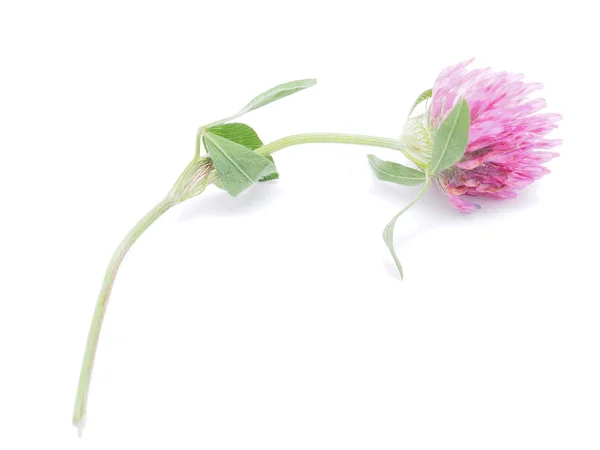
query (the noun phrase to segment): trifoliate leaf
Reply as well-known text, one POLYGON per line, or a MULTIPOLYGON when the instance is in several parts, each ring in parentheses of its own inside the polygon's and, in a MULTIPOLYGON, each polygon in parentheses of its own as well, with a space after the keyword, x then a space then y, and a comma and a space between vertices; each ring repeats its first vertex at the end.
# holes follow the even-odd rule
POLYGON ((439 127, 434 137, 430 167, 431 174, 436 174, 448 168, 461 159, 465 152, 468 142, 470 122, 470 111, 469 106, 465 99, 461 99, 454 107, 439 127))
MULTIPOLYGON (((220 124, 207 129, 208 132, 218 135, 238 144, 242 145, 252 150, 256 150, 264 145, 254 129, 247 125, 242 123, 228 123, 226 124, 220 124)), ((279 173, 275 172, 257 181, 262 182, 277 179, 279 178, 279 173)), ((270 154, 265 157, 274 164, 274 160, 270 154)), ((206 148, 206 142, 204 142, 204 147, 206 148)))
POLYGON ((374 170, 376 175, 380 180, 392 182, 403 185, 412 186, 422 184, 426 179, 426 175, 422 172, 402 165, 398 163, 381 160, 374 155, 368 155, 369 161, 374 170))
POLYGON ((409 117, 417 106, 424 101, 432 97, 432 89, 428 89, 419 95, 419 96, 414 103, 410 110, 408 115, 409 117))
POLYGON ((274 164, 263 156, 256 153, 251 149, 216 134, 207 131, 204 135, 204 143, 222 183, 225 190, 231 195, 235 197, 256 182, 266 176, 273 174, 276 170, 274 164))

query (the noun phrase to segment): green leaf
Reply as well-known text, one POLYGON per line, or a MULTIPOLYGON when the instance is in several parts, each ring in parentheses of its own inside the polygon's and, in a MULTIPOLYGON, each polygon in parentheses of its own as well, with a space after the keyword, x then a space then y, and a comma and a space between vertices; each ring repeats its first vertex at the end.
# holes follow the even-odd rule
POLYGON ((411 203, 409 204, 397 214, 391 220, 384 229, 383 234, 383 239, 393 258, 402 280, 404 276, 402 267, 400 262, 395 251, 393 243, 393 237, 394 229, 396 222, 400 216, 413 206, 422 196, 430 183, 430 178, 426 178, 425 183, 421 190, 411 203))
POLYGON ((204 141, 206 148, 210 155, 225 190, 231 195, 235 197, 256 182, 266 176, 273 174, 276 170, 274 164, 266 158, 256 153, 251 149, 221 136, 207 131, 204 135, 204 141))
POLYGON ((384 229, 383 234, 383 238, 386 245, 392 256, 400 275, 401 279, 403 279, 404 275, 402 266, 396 253, 394 247, 393 240, 393 236, 395 224, 397 220, 402 214, 405 210, 402 210, 392 219, 384 229))
POLYGON ((261 94, 253 99, 241 110, 234 116, 236 118, 251 111, 255 110, 270 103, 315 85, 317 81, 314 79, 306 79, 302 80, 298 80, 281 84, 261 94))
POLYGON ((428 99, 432 97, 432 89, 429 89, 421 93, 412 106, 408 115, 410 117, 414 110, 419 104, 428 99))
POLYGON ((243 108, 237 113, 232 116, 213 122, 200 128, 200 132, 236 119, 249 112, 255 110, 275 101, 297 92, 313 86, 317 83, 316 79, 305 79, 285 83, 274 87, 254 98, 243 108))
POLYGON ((463 98, 454 107, 439 127, 434 137, 432 149, 432 154, 430 166, 430 170, 432 174, 436 174, 446 169, 461 159, 467 147, 468 141, 470 122, 470 112, 468 104, 463 98))
MULTIPOLYGON (((254 129, 247 125, 242 123, 228 123, 226 124, 220 124, 207 129, 208 132, 218 135, 238 144, 242 145, 252 150, 256 150, 264 145, 254 129)), ((262 178, 257 181, 262 182, 277 179, 279 178, 279 173, 275 172, 262 178)), ((274 164, 274 160, 270 154, 265 157, 274 164)), ((204 147, 207 148, 206 144, 203 137, 204 147)))
MULTIPOLYGON (((277 171, 273 173, 264 177, 257 181, 262 182, 270 181, 272 180, 279 179, 280 176, 278 172, 277 171)), ((272 156, 270 155, 266 155, 266 158, 274 164, 274 161, 272 156)))
POLYGON ((403 185, 410 186, 415 186, 423 183, 426 179, 426 175, 422 172, 402 165, 394 162, 384 161, 378 158, 374 155, 368 155, 369 162, 374 170, 376 175, 380 180, 392 182, 403 185))
POLYGON ((228 123, 226 124, 221 124, 208 128, 206 131, 225 138, 231 141, 244 146, 253 150, 260 148, 263 144, 254 129, 247 125, 242 123, 228 123))

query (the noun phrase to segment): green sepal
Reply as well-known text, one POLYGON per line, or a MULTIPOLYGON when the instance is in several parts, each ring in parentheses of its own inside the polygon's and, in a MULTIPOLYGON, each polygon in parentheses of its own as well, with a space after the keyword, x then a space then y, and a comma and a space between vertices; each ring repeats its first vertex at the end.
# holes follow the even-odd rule
POLYGON ((418 105, 424 101, 432 97, 432 89, 428 89, 420 94, 415 101, 410 110, 408 116, 410 117, 413 112, 418 105))
POLYGON ((470 109, 466 100, 462 99, 456 104, 437 130, 433 140, 431 160, 429 167, 431 174, 435 175, 448 168, 461 159, 465 152, 468 144, 470 121, 470 109))

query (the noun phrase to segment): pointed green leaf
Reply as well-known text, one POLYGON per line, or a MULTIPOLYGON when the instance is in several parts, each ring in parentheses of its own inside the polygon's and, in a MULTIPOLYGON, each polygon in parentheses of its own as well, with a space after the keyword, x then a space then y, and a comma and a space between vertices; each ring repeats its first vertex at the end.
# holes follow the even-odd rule
POLYGON ((395 224, 399 217, 409 209, 419 200, 426 190, 430 182, 430 178, 426 178, 425 183, 421 190, 411 203, 409 204, 397 214, 396 214, 383 230, 383 239, 393 258, 400 275, 401 279, 403 279, 403 270, 400 262, 395 251, 393 241, 393 236, 395 224))
POLYGON ((256 97, 252 100, 241 110, 234 116, 236 118, 251 111, 255 110, 268 104, 297 92, 313 86, 317 83, 316 79, 305 79, 284 83, 272 88, 256 97))
POLYGON ((374 170, 376 175, 380 180, 392 182, 403 185, 409 186, 413 186, 421 184, 426 181, 426 175, 422 172, 402 165, 394 162, 384 161, 378 158, 374 155, 368 155, 369 162, 374 170))
POLYGON ((408 115, 409 117, 417 106, 424 101, 432 97, 432 89, 428 89, 419 95, 419 96, 414 103, 410 110, 408 115))
POLYGON ((439 127, 434 137, 431 157, 430 170, 432 174, 436 174, 448 168, 461 159, 467 147, 468 141, 470 122, 470 111, 469 106, 465 99, 461 99, 454 107, 439 127))
POLYGON ((231 195, 235 197, 260 179, 273 173, 276 171, 274 164, 266 158, 256 153, 251 149, 216 134, 208 132, 204 134, 204 142, 214 164, 215 168, 218 173, 224 189, 231 195))
MULTIPOLYGON (((226 124, 220 124, 207 129, 208 132, 219 135, 220 136, 251 149, 252 151, 264 146, 254 129, 247 125, 242 123, 228 123, 226 124)), ((279 178, 279 172, 275 172, 257 181, 262 182, 277 179, 279 178)), ((265 157, 274 164, 274 160, 270 154, 265 157)), ((204 143, 205 148, 207 148, 205 141, 204 143)))
POLYGON ((386 245, 392 256, 399 273, 402 280, 404 276, 402 266, 396 253, 394 247, 393 240, 393 236, 395 224, 397 220, 404 211, 405 210, 401 210, 388 224, 384 229, 383 234, 383 238, 386 245))
POLYGON ((232 116, 213 122, 200 128, 200 132, 214 127, 220 124, 232 121, 249 112, 257 109, 268 104, 297 92, 313 86, 317 83, 316 79, 305 79, 285 83, 274 87, 254 98, 243 108, 237 113, 232 116))

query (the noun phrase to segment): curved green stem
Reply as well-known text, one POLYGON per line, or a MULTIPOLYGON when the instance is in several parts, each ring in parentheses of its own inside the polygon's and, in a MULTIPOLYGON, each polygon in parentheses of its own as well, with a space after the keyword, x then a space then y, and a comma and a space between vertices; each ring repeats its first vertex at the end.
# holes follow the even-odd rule
POLYGON ((293 135, 282 138, 265 145, 256 150, 257 153, 264 155, 270 154, 287 147, 296 145, 314 143, 336 143, 371 146, 395 149, 400 150, 399 140, 371 136, 334 133, 307 133, 293 135))
POLYGON ((257 153, 264 155, 270 154, 287 147, 295 145, 313 143, 336 143, 371 146, 401 150, 400 142, 396 139, 377 137, 372 136, 334 133, 307 133, 288 136, 277 140, 269 144, 263 146, 256 150, 257 153))
POLYGON ((256 150, 257 153, 264 155, 270 154, 287 147, 295 145, 313 143, 335 143, 370 146, 374 147, 387 148, 400 151, 409 160, 422 169, 426 169, 424 163, 414 155, 397 139, 378 137, 373 136, 335 133, 308 133, 288 136, 277 140, 256 150))
MULTIPOLYGON (((398 139, 387 138, 365 135, 361 135, 337 133, 307 133, 288 136, 277 140, 263 146, 255 151, 264 156, 288 147, 296 145, 314 143, 335 143, 370 146, 397 150, 403 153, 405 157, 424 170, 424 163, 407 149, 402 144, 398 139)), ((202 133, 207 127, 203 127, 197 130, 196 145, 196 157, 200 152, 200 145, 202 133)))
POLYGON ((85 353, 82 365, 77 392, 73 418, 73 422, 81 434, 85 422, 87 401, 93 365, 102 324, 110 295, 120 265, 129 249, 145 230, 163 214, 176 204, 170 197, 166 197, 143 217, 121 242, 113 255, 107 268, 97 301, 88 336, 85 353))
MULTIPOLYGON (((102 324, 113 285, 119 268, 127 252, 144 231, 163 214, 176 204, 203 192, 207 185, 216 182, 219 178, 209 158, 199 158, 201 137, 205 127, 198 129, 196 140, 196 148, 195 157, 186 168, 166 197, 141 219, 127 235, 116 250, 107 268, 98 298, 89 333, 78 385, 73 421, 81 433, 85 422, 87 402, 92 370, 102 324)), ((421 167, 423 163, 415 158, 401 145, 400 140, 362 135, 327 133, 312 133, 293 135, 279 139, 256 150, 260 155, 268 155, 284 148, 295 145, 313 143, 336 143, 371 146, 399 150, 410 160, 421 167)))

